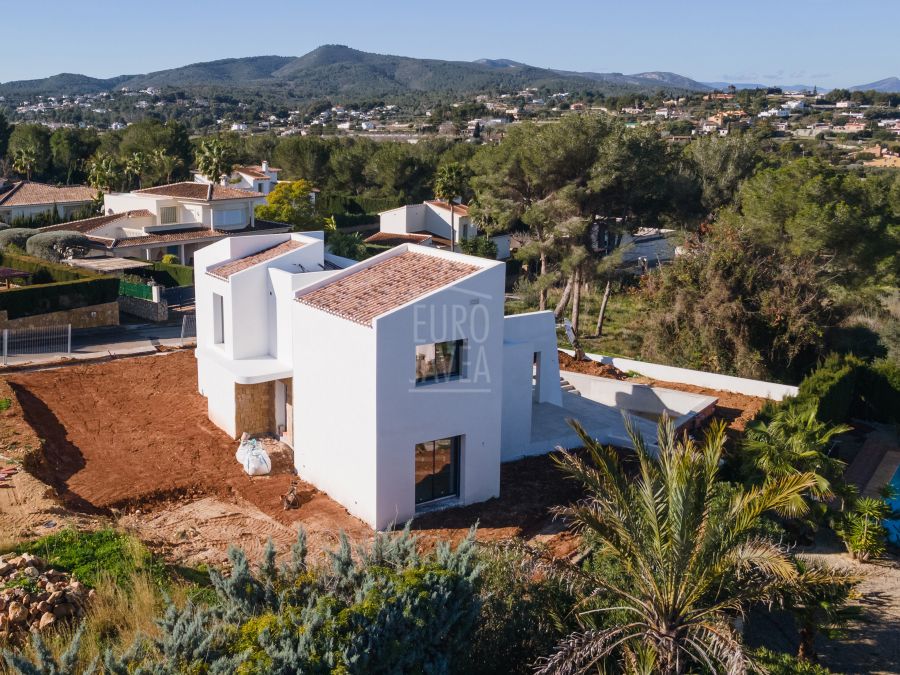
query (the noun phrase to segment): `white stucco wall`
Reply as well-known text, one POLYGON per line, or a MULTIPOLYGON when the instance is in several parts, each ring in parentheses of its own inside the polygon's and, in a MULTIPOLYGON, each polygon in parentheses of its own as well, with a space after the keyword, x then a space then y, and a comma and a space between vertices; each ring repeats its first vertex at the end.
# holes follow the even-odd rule
POLYGON ((375 333, 373 329, 325 313, 297 302, 292 302, 292 319, 294 327, 293 355, 294 455, 296 469, 301 478, 313 484, 372 527, 378 526, 376 512, 375 333))
POLYGON ((502 329, 504 272, 502 266, 494 266, 377 320, 377 488, 376 527, 383 528, 394 522, 402 523, 415 515, 415 444, 455 436, 462 437, 460 457, 459 504, 470 504, 499 495, 500 419, 502 412, 503 372, 502 329), (463 374, 460 379, 416 386, 415 381, 415 345, 457 340, 466 339, 463 374))
POLYGON ((418 204, 414 205, 408 205, 379 214, 380 224, 380 231, 392 233, 405 233, 414 232, 425 229, 425 220, 426 208, 424 204, 418 204))

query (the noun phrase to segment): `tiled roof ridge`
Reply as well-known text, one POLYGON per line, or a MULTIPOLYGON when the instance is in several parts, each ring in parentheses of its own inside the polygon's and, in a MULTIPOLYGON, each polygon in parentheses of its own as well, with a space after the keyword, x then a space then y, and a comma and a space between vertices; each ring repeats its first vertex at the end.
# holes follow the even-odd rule
POLYGON ((304 242, 288 239, 257 252, 207 268, 208 274, 221 279, 228 280, 232 275, 266 261, 275 258, 304 246, 304 242))

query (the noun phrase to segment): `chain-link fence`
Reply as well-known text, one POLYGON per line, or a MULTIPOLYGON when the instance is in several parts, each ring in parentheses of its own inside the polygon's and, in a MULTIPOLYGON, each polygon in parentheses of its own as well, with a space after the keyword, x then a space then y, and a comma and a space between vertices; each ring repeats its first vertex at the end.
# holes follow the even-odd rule
POLYGON ((8 365, 11 360, 19 360, 24 357, 47 354, 71 354, 72 334, 71 324, 13 329, 2 329, 2 365, 8 365))

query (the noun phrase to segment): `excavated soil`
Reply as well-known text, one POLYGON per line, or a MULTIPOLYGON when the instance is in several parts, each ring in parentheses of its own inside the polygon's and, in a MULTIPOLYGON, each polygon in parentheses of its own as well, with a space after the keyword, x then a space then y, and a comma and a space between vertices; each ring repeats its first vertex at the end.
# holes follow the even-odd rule
MULTIPOLYGON (((312 554, 335 548, 343 531, 357 544, 370 540, 373 531, 325 494, 299 480, 300 509, 284 511, 280 500, 294 479, 291 458, 280 455, 277 441, 263 440, 273 459, 273 475, 250 478, 233 458, 237 443, 207 420, 205 399, 197 392, 196 363, 191 352, 179 352, 8 375, 7 380, 17 403, 13 416, 20 434, 36 447, 44 446, 30 468, 34 476, 24 472, 18 475, 42 489, 47 508, 80 519, 113 519, 171 560, 183 564, 219 564, 225 560, 229 546, 238 545, 256 559, 269 538, 285 553, 304 527, 312 554)), ((479 505, 428 514, 416 519, 414 529, 427 547, 439 540, 459 541, 473 524, 479 523, 478 540, 497 541, 519 536, 544 544, 560 555, 570 555, 578 542, 549 512, 550 507, 567 503, 578 495, 573 482, 565 480, 548 457, 535 457, 504 465, 501 470, 501 497, 479 505)), ((33 527, 49 519, 33 490, 23 495, 22 517, 33 527)))
POLYGON ((234 459, 236 443, 207 419, 205 399, 197 392, 196 363, 190 351, 10 375, 7 381, 21 407, 20 417, 43 441, 43 452, 30 469, 37 478, 53 488, 66 510, 82 514, 122 516, 122 522, 143 538, 171 551, 172 556, 183 560, 219 561, 230 544, 240 545, 251 551, 260 550, 269 536, 278 544, 294 542, 300 523, 309 532, 311 548, 331 548, 342 530, 355 539, 369 538, 371 530, 322 493, 302 481, 299 486, 301 508, 284 512, 280 498, 290 488, 292 462, 273 453, 274 474, 251 479, 234 459))
POLYGON ((603 364, 597 361, 591 360, 579 360, 560 350, 559 354, 559 365, 561 370, 568 371, 619 380, 624 380, 629 379, 629 375, 609 364, 603 364))

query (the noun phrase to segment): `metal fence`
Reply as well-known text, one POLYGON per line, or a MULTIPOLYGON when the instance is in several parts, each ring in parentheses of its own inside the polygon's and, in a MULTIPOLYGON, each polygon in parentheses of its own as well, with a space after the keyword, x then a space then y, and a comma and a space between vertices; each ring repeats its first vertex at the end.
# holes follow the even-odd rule
POLYGON ((169 307, 181 306, 194 304, 195 300, 195 290, 194 286, 180 286, 178 287, 165 288, 162 292, 162 296, 166 301, 169 307))
POLYGON ((196 318, 194 313, 183 315, 181 334, 181 345, 184 346, 186 342, 193 340, 196 341, 196 318))
POLYGON ((148 285, 121 280, 119 284, 119 295, 126 296, 150 300, 152 300, 153 296, 152 287, 148 285))
POLYGON ((60 353, 71 354, 72 335, 71 324, 15 329, 2 329, 2 365, 8 365, 10 357, 44 354, 53 354, 60 353))

